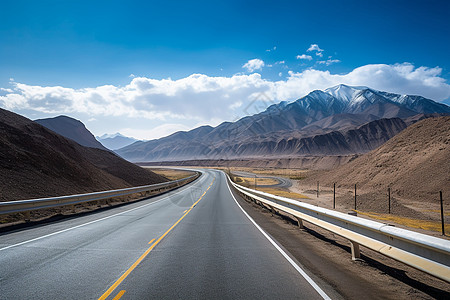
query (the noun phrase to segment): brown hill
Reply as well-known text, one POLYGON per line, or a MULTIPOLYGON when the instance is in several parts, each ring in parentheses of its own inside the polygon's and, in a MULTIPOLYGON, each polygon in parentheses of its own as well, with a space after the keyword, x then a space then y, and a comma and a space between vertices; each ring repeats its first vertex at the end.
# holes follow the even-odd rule
POLYGON ((387 187, 391 187, 396 196, 407 199, 425 201, 436 201, 438 192, 443 191, 444 195, 450 195, 450 117, 437 117, 423 120, 409 127, 378 148, 357 158, 353 161, 334 170, 316 173, 308 178, 305 183, 313 183, 319 180, 321 184, 331 186, 333 182, 337 182, 337 186, 351 188, 356 182, 363 191, 386 191, 387 187))
POLYGON ((79 144, 83 146, 101 149, 104 150, 109 150, 103 146, 85 126, 81 121, 72 118, 67 116, 56 116, 58 117, 43 119, 38 119, 33 121, 65 137, 71 139, 79 144))
POLYGON ((85 147, 50 130, 28 119, 0 108, 0 201, 16 200, 74 194, 143 185, 166 181, 167 179, 154 173, 139 167, 124 160, 111 152, 98 149, 85 147))

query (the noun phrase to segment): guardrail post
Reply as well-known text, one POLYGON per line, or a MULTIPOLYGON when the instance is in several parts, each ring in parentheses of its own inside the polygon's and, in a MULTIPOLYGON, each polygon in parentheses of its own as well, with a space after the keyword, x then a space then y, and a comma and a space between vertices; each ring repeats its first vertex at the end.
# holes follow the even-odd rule
POLYGON ((24 214, 24 218, 25 222, 29 222, 31 221, 30 212, 31 211, 25 211, 24 214))
POLYGON ((271 209, 272 214, 276 214, 276 210, 271 206, 269 204, 270 211, 271 209))
POLYGON ((297 217, 298 226, 300 229, 304 229, 303 220, 302 219, 297 217))
POLYGON ((351 246, 351 250, 352 260, 355 260, 360 258, 360 251, 359 244, 355 242, 351 241, 350 242, 351 246))

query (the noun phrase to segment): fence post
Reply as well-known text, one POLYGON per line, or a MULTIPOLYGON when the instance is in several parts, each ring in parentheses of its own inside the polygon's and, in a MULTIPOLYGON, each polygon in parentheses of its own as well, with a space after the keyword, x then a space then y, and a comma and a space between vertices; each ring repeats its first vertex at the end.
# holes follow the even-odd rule
POLYGON ((388 212, 390 215, 391 211, 391 190, 389 186, 388 191, 388 212))
POLYGON ((335 194, 336 190, 336 183, 333 183, 333 209, 335 209, 335 205, 336 195, 335 196, 336 192, 335 194))
POLYGON ((356 185, 355 183, 354 192, 354 210, 358 209, 357 208, 357 194, 356 185))
POLYGON ((445 230, 444 217, 443 204, 443 200, 442 191, 438 192, 440 193, 440 199, 441 215, 441 219, 442 231, 442 235, 445 236, 445 230))

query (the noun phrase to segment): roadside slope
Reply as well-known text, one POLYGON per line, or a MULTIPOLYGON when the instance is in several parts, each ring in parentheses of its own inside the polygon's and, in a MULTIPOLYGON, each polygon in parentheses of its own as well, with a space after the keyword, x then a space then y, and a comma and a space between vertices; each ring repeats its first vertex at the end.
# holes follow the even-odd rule
POLYGON ((94 148, 84 147, 75 142, 60 135, 26 118, 6 110, 0 109, 0 201, 5 201, 64 195, 97 191, 135 186, 167 181, 165 178, 128 162, 110 152, 94 148))

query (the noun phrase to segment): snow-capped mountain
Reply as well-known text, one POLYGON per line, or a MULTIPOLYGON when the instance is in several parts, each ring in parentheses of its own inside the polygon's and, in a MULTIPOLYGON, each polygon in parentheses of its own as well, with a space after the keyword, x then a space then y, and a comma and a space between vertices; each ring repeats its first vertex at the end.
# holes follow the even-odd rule
MULTIPOLYGON (((409 125, 412 121, 435 114, 450 115, 450 106, 419 96, 402 95, 379 91, 363 86, 354 87, 345 85, 339 85, 322 91, 316 90, 293 102, 284 101, 270 106, 265 111, 251 116, 247 116, 235 122, 225 122, 215 127, 198 128, 187 132, 178 132, 163 138, 146 142, 138 142, 117 151, 122 157, 135 161, 152 161, 161 160, 241 158, 269 155, 275 156, 286 149, 285 143, 292 143, 293 138, 299 141, 309 137, 307 144, 296 142, 294 148, 289 148, 289 155, 302 155, 318 153, 335 153, 336 145, 340 143, 336 138, 349 130, 361 128, 362 125, 382 119, 397 119, 390 122, 376 122, 366 128, 378 128, 372 131, 353 148, 368 151, 404 128, 399 120, 409 125), (323 145, 315 144, 319 139, 328 141, 323 145), (340 134, 330 134, 333 132, 340 132, 340 134)), ((360 129, 349 134, 347 144, 355 144, 352 139, 361 138, 360 129)), ((355 152, 346 146, 340 148, 339 153, 355 152)))
POLYGON ((129 137, 127 137, 117 132, 118 133, 112 134, 105 134, 101 136, 96 136, 97 139, 102 145, 111 150, 116 150, 129 145, 139 140, 129 137))
MULTIPOLYGON (((380 91, 362 86, 349 86, 342 84, 323 90, 316 90, 290 104, 300 106, 305 112, 318 111, 324 115, 329 115, 343 113, 361 113, 374 104, 394 106, 410 111, 409 114, 420 113, 450 113, 450 108, 446 105, 420 96, 412 95, 402 95, 380 91)), ((282 106, 287 107, 284 103, 282 106)))

